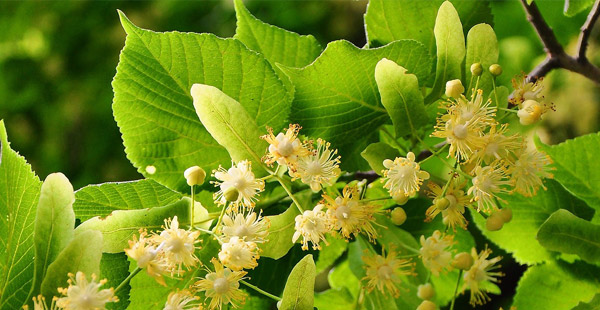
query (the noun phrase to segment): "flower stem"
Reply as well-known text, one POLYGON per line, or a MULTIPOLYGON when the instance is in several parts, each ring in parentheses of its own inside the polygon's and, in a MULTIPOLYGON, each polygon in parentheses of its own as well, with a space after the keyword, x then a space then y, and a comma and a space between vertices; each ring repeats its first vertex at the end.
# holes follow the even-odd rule
POLYGON ((275 179, 279 182, 284 189, 288 195, 292 200, 300 212, 301 214, 305 211, 304 210, 291 191, 285 183, 283 179, 277 175, 274 175, 275 179))
POLYGON ((391 197, 377 197, 379 198, 374 198, 362 199, 361 202, 369 202, 373 201, 388 200, 393 198, 391 197))
POLYGON ((282 298, 279 297, 269 293, 243 280, 240 280, 240 284, 241 283, 250 288, 268 297, 277 301, 280 301, 282 298))
POLYGON ((142 270, 140 267, 136 267, 136 269, 127 276, 128 277, 124 279, 114 291, 115 294, 120 290, 124 288, 130 281, 130 280, 142 270))
POLYGON ((451 305, 449 309, 452 310, 454 310, 454 306, 458 289, 460 282, 463 270, 460 270, 458 276, 457 282, 455 288, 452 300, 451 305))
POLYGON ((213 229, 213 231, 216 231, 218 228, 221 222, 224 215, 225 211, 227 207, 227 205, 223 205, 222 209, 218 218, 218 219, 217 223, 213 229))
POLYGON ((190 216, 190 230, 194 228, 194 212, 195 200, 195 196, 194 185, 191 185, 191 197, 190 216))

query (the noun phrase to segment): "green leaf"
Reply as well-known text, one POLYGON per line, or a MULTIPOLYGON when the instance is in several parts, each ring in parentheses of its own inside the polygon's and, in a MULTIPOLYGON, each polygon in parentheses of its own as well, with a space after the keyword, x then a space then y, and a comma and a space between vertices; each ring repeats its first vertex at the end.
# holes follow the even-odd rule
POLYGON ((382 103, 390 116, 395 129, 396 138, 411 134, 415 134, 418 129, 427 123, 428 119, 423 101, 423 97, 419 87, 418 79, 415 75, 407 73, 406 69, 398 65, 392 61, 385 58, 377 63, 375 70, 375 78, 381 98, 382 103))
POLYGON ((312 255, 309 254, 296 264, 289 276, 286 283, 281 302, 281 306, 277 307, 281 310, 312 310, 314 303, 314 287, 316 272, 315 266, 312 255))
POLYGON ((291 67, 303 67, 309 64, 317 58, 322 51, 322 48, 316 39, 311 35, 304 36, 263 22, 253 16, 244 5, 242 0, 234 0, 237 21, 236 33, 234 37, 242 42, 250 49, 260 53, 268 60, 284 83, 293 91, 293 86, 285 74, 275 65, 278 63, 291 67))
POLYGON ((547 153, 553 159, 556 169, 553 177, 570 192, 587 203, 588 205, 596 210, 594 222, 600 222, 600 173, 600 151, 600 132, 579 137, 554 146, 549 146, 542 143, 536 143, 539 149, 547 153))
POLYGON ((278 215, 270 216, 265 217, 270 221, 269 233, 268 237, 269 241, 266 243, 258 245, 262 250, 261 256, 278 259, 287 254, 294 244, 292 238, 295 231, 294 227, 295 223, 295 217, 300 214, 298 209, 293 203, 286 211, 278 215))
POLYGON ((394 160, 395 158, 400 156, 400 152, 396 149, 384 142, 377 142, 369 145, 365 150, 361 152, 361 156, 366 160, 373 171, 382 176, 382 171, 386 169, 383 165, 383 161, 386 159, 394 160))
MULTIPOLYGON (((350 269, 350 265, 348 260, 344 260, 344 261, 337 265, 329 272, 328 277, 328 281, 330 285, 333 289, 347 289, 351 293, 354 298, 358 297, 360 287, 361 287, 359 280, 350 269)), ((351 245, 355 242, 351 243, 351 245)))
POLYGON ((121 132, 128 158, 141 173, 172 189, 185 193, 190 191, 182 172, 189 167, 197 165, 209 172, 221 165, 230 165, 230 158, 226 150, 215 141, 202 125, 194 110, 190 90, 193 84, 198 83, 215 86, 240 103, 257 126, 261 128, 267 125, 279 129, 287 124, 291 101, 288 92, 266 59, 234 39, 222 39, 210 34, 200 34, 173 32, 159 33, 137 28, 120 12, 121 21, 127 34, 125 46, 121 53, 116 75, 113 81, 114 94, 113 111, 121 132), (146 171, 146 166, 154 166, 156 171, 153 175, 146 171))
POLYGON ((235 161, 252 160, 255 174, 264 174, 261 157, 265 152, 268 146, 267 142, 259 138, 262 134, 255 122, 241 105, 234 99, 230 97, 217 88, 209 85, 199 84, 193 84, 191 93, 194 99, 193 103, 197 114, 202 123, 215 140, 226 149, 231 157, 235 161))
POLYGON ((427 102, 433 102, 441 97, 445 90, 445 85, 447 81, 462 78, 462 66, 465 55, 465 40, 460 19, 457 12, 451 2, 445 1, 440 7, 437 15, 434 29, 437 51, 437 55, 436 76, 432 91, 425 100, 427 102))
POLYGON ((594 0, 565 0, 565 5, 564 14, 565 16, 572 17, 585 10, 592 6, 594 4, 594 0))
POLYGON ((540 228, 537 234, 537 238, 540 244, 549 250, 572 254, 576 254, 584 260, 591 263, 600 261, 600 225, 595 225, 576 216, 566 210, 558 210, 552 214, 540 228))
POLYGON ((316 273, 318 274, 324 271, 335 263, 343 254, 347 250, 348 244, 346 241, 332 236, 327 234, 326 238, 329 244, 329 245, 323 247, 319 252, 316 262, 316 273))
POLYGON ((352 309, 355 303, 354 298, 348 289, 344 287, 335 289, 333 288, 320 293, 316 293, 314 298, 315 304, 314 306, 318 309, 337 310, 343 310, 352 309))
POLYGON ((426 78, 431 68, 431 59, 425 48, 418 42, 405 40, 392 43, 384 47, 366 50, 358 48, 346 41, 336 41, 329 43, 324 52, 313 63, 302 69, 282 67, 283 71, 289 76, 295 87, 295 96, 292 108, 292 121, 303 126, 303 133, 309 136, 322 138, 330 142, 334 148, 338 149, 342 157, 342 168, 350 170, 364 163, 359 153, 367 146, 360 147, 370 135, 374 133, 388 118, 387 112, 381 104, 374 73, 376 64, 384 57, 401 65, 420 79, 426 78), (352 155, 357 155, 356 161, 352 163, 352 155), (357 137, 367 137, 362 139, 357 137))
MULTIPOLYGON (((122 253, 117 253, 113 254, 107 253, 103 253, 100 263, 100 279, 107 279, 106 287, 117 288, 124 279, 129 275, 129 262, 126 254, 122 253)), ((130 284, 127 284, 120 290, 116 294, 119 299, 119 303, 107 303, 107 309, 112 310, 126 310, 129 303, 130 284)))
MULTIPOLYGON (((189 226, 189 217, 190 199, 186 197, 176 202, 166 206, 135 210, 121 210, 115 211, 105 218, 95 217, 90 219, 78 226, 74 235, 78 235, 86 231, 93 230, 100 231, 103 235, 103 252, 110 253, 116 253, 123 252, 128 246, 128 240, 141 229, 156 230, 161 228, 164 224, 165 219, 177 216, 181 227, 189 226)), ((208 212, 197 202, 194 209, 195 213, 195 222, 201 222, 207 218, 208 212)), ((204 228, 211 223, 205 223, 199 226, 204 228)))
POLYGON ((0 213, 2 217, 0 221, 0 309, 20 309, 27 299, 34 277, 34 224, 41 183, 23 157, 10 148, 3 120, 0 120, 0 193, 0 213))
POLYGON ((58 256, 54 262, 49 265, 46 275, 41 286, 41 293, 45 296, 46 300, 52 300, 52 296, 56 296, 58 288, 66 288, 68 285, 67 281, 69 273, 75 274, 79 271, 83 272, 90 281, 92 274, 100 275, 100 263, 102 256, 102 234, 98 231, 89 230, 76 235, 58 256))
POLYGON ((75 202, 73 206, 74 211, 77 218, 83 221, 96 216, 104 217, 116 210, 131 210, 163 206, 178 201, 182 196, 181 194, 161 185, 155 181, 150 179, 143 179, 135 181, 125 182, 105 183, 97 185, 90 185, 78 190, 75 194, 75 202))
POLYGON ((600 272, 598 268, 587 264, 579 263, 574 264, 558 263, 547 263, 528 268, 519 282, 513 305, 518 309, 538 309, 569 310, 576 306, 580 301, 588 301, 597 293, 600 286, 600 282, 597 276, 600 272))
MULTIPOLYGON (((488 69, 491 65, 497 63, 499 54, 498 43, 495 32, 489 24, 477 24, 468 32, 467 39, 467 44, 465 66, 465 82, 469 84, 473 77, 473 82, 472 87, 475 87, 477 78, 472 76, 470 69, 471 65, 475 63, 479 63, 483 66, 483 71, 478 84, 478 89, 482 89, 485 95, 489 94, 493 87, 493 77, 488 69)), ((470 89, 466 90, 470 93, 470 89)))
POLYGON ((589 302, 585 303, 583 301, 581 302, 574 308, 571 310, 599 310, 600 308, 600 293, 594 296, 589 302))
POLYGON ((506 206, 512 209, 513 217, 511 222, 505 224, 500 231, 488 231, 485 227, 485 220, 479 213, 472 211, 473 219, 477 226, 488 239, 503 249, 512 254, 516 261, 522 264, 532 265, 553 259, 553 254, 539 244, 536 239, 536 235, 539 228, 550 215, 561 208, 569 210, 573 213, 588 219, 592 216, 591 210, 581 201, 572 196, 556 182, 552 180, 546 180, 547 190, 540 190, 534 197, 525 197, 518 194, 501 196, 508 202, 506 206))
POLYGON ((73 187, 65 175, 61 173, 55 173, 48 175, 41 187, 41 192, 37 210, 34 235, 35 245, 35 275, 30 297, 38 294, 42 281, 45 277, 48 266, 57 258, 59 254, 73 238, 75 223, 75 216, 72 206, 75 199, 73 187))

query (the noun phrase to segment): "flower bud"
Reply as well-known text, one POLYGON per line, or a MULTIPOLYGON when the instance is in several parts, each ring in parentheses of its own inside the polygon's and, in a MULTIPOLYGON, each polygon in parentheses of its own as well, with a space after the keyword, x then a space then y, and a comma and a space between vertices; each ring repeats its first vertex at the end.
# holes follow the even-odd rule
POLYGON ((431 300, 435 294, 434 288, 433 287, 430 283, 426 283, 418 286, 417 296, 421 299, 426 300, 431 300))
POLYGON ((522 107, 517 113, 521 124, 524 125, 530 125, 535 123, 540 120, 542 115, 544 112, 544 108, 541 103, 534 100, 527 100, 523 102, 522 107))
POLYGON ((199 185, 203 184, 206 176, 206 172, 200 167, 198 166, 194 166, 189 168, 184 171, 184 176, 186 179, 188 185, 190 186, 199 185))
POLYGON ((498 213, 499 215, 502 219, 504 223, 507 223, 511 221, 512 219, 512 211, 510 208, 506 207, 504 208, 502 208, 498 213))
POLYGON ((393 223, 393 224, 398 225, 398 226, 403 224, 406 221, 407 217, 407 216, 404 209, 400 207, 396 207, 391 213, 391 219, 393 223))
POLYGON ((455 80, 448 81, 446 84, 446 88, 445 92, 446 96, 454 98, 459 98, 460 96, 465 90, 460 80, 459 79, 455 79, 455 80))
POLYGON ((458 269, 462 270, 466 270, 470 269, 473 264, 473 258, 469 253, 465 252, 462 252, 455 255, 452 265, 453 266, 458 269))
POLYGON ((403 205, 408 201, 409 197, 409 196, 404 193, 397 193, 393 195, 392 194, 392 199, 399 205, 403 205))
POLYGON ((239 191, 234 187, 230 187, 225 190, 224 189, 223 195, 226 200, 230 202, 236 201, 238 199, 239 195, 239 191))
POLYGON ((424 300, 417 308, 417 310, 436 310, 437 307, 436 304, 428 300, 424 300))
POLYGON ((498 76, 502 74, 503 71, 501 66, 498 64, 492 64, 489 68, 490 73, 494 76, 498 76))
POLYGON ((502 216, 499 215, 499 212, 494 212, 496 213, 493 213, 487 218, 486 223, 486 229, 489 231, 496 231, 500 230, 503 226, 504 222, 502 216))
POLYGON ((483 69, 481 63, 473 63, 470 68, 471 74, 474 76, 480 76, 482 73, 483 69))
POLYGON ((439 197, 434 200, 434 203, 437 210, 443 211, 443 210, 447 209, 450 204, 450 201, 445 197, 439 197))

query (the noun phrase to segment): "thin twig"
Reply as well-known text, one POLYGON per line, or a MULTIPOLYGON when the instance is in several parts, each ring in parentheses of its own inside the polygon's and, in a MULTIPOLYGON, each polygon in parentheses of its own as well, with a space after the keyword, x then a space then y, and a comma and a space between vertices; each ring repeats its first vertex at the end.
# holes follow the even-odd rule
POLYGON ((589 14, 584 24, 581 28, 581 32, 579 37, 578 48, 578 54, 577 56, 580 61, 585 59, 587 62, 586 52, 590 35, 591 35, 593 27, 595 23, 598 19, 600 15, 600 1, 597 0, 594 5, 589 14))

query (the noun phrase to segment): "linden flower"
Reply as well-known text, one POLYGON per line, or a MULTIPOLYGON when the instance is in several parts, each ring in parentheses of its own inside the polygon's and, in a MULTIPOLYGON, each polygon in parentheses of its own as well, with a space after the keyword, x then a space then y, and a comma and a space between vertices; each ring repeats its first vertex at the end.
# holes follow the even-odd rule
POLYGON ((517 159, 510 169, 511 173, 511 179, 515 191, 525 196, 530 197, 536 194, 540 186, 546 189, 542 182, 542 178, 552 178, 554 175, 547 171, 552 169, 549 166, 552 162, 551 158, 543 152, 540 152, 535 149, 524 150, 520 152, 517 159))
POLYGON ((227 214, 223 216, 223 224, 222 231, 224 235, 222 239, 224 243, 227 242, 233 237, 238 237, 243 240, 249 242, 254 242, 258 243, 267 242, 266 238, 268 234, 268 229, 270 225, 269 220, 253 212, 246 215, 239 213, 233 215, 233 219, 227 214))
POLYGON ((235 235, 227 242, 222 244, 221 249, 218 256, 223 265, 233 270, 252 269, 258 265, 257 261, 259 257, 257 244, 253 242, 248 242, 244 241, 235 235))
POLYGON ((485 281, 497 283, 500 281, 496 278, 505 275, 501 272, 495 271, 501 267, 494 265, 500 261, 503 257, 497 257, 487 260, 492 251, 486 248, 478 254, 475 248, 472 248, 471 253, 474 262, 471 268, 465 272, 463 276, 464 284, 462 290, 467 289, 467 288, 471 291, 470 296, 470 301, 471 305, 482 305, 490 299, 482 285, 485 281))
POLYGON ((287 165, 291 171, 296 169, 295 168, 296 161, 299 157, 308 156, 310 153, 303 144, 297 137, 298 133, 301 128, 298 124, 290 124, 285 134, 280 132, 277 136, 274 135, 272 128, 267 127, 268 134, 261 137, 270 144, 268 148, 269 152, 263 159, 266 164, 271 165, 276 162, 281 165, 287 165))
POLYGON ((406 154, 406 158, 397 157, 394 161, 388 159, 384 160, 383 165, 389 170, 384 170, 383 172, 385 183, 383 188, 387 188, 392 196, 402 192, 405 195, 410 196, 419 190, 420 186, 423 182, 423 180, 429 179, 430 176, 428 172, 420 170, 420 165, 416 162, 414 153, 410 152, 406 154))
POLYGON ((298 157, 297 162, 297 170, 295 171, 290 170, 290 175, 295 179, 300 178, 302 182, 309 185, 314 192, 319 191, 322 187, 322 185, 330 186, 340 174, 342 172, 339 168, 340 156, 337 156, 337 150, 329 150, 330 143, 318 138, 316 149, 312 150, 308 155, 298 157))
POLYGON ((535 100, 527 100, 521 104, 519 109, 517 113, 519 120, 522 125, 530 125, 535 123, 539 121, 545 113, 552 109, 552 106, 550 106, 535 100))
POLYGON ((163 274, 167 273, 168 265, 164 259, 164 253, 160 249, 153 245, 152 239, 146 238, 147 233, 143 228, 140 232, 139 239, 134 235, 132 240, 128 240, 129 248, 125 249, 125 253, 131 258, 137 262, 139 268, 146 269, 147 274, 155 279, 161 285, 166 286, 165 282, 162 276, 163 274))
MULTIPOLYGON (((38 297, 33 297, 33 310, 56 310, 60 309, 56 306, 57 297, 53 297, 49 308, 44 296, 40 295, 36 296, 38 297)), ((29 306, 24 304, 23 309, 25 310, 29 310, 29 306)))
POLYGON ((512 79, 512 85, 515 90, 511 99, 509 101, 515 105, 519 105, 527 100, 534 100, 539 102, 543 101, 543 97, 540 93, 543 91, 542 79, 538 79, 534 82, 527 82, 527 76, 523 74, 512 79))
POLYGON ((219 261, 214 258, 211 261, 215 268, 214 272, 208 269, 207 268, 208 274, 195 283, 193 287, 199 291, 204 291, 207 299, 210 298, 209 309, 222 309, 223 304, 229 304, 234 308, 238 308, 240 304, 244 302, 246 296, 244 292, 239 289, 239 282, 247 273, 243 271, 233 271, 228 268, 224 268, 219 261))
POLYGON ((319 204, 312 210, 305 210, 302 215, 297 215, 295 219, 295 232, 292 238, 292 242, 296 242, 301 235, 303 237, 302 242, 302 250, 308 250, 308 242, 311 242, 313 249, 321 249, 320 243, 321 239, 327 246, 329 244, 325 238, 325 234, 331 230, 331 224, 329 219, 323 210, 324 206, 323 204, 319 204))
POLYGON ((484 167, 479 166, 475 168, 475 176, 472 180, 473 186, 469 188, 467 193, 473 196, 472 201, 477 202, 477 211, 482 211, 489 214, 492 210, 498 210, 495 199, 499 199, 497 195, 500 193, 505 193, 509 191, 502 186, 507 186, 511 184, 510 180, 506 180, 507 177, 505 168, 500 163, 496 163, 492 165, 484 167))
POLYGON ((489 133, 483 136, 482 148, 476 151, 469 160, 477 165, 484 163, 489 164, 496 160, 507 159, 511 153, 517 150, 521 147, 521 143, 517 134, 508 136, 505 135, 508 128, 508 124, 503 124, 498 130, 496 126, 491 126, 489 133))
POLYGON ((443 189, 438 185, 432 182, 428 183, 428 187, 432 191, 428 193, 435 203, 426 210, 426 221, 429 222, 433 220, 438 214, 442 213, 443 223, 449 226, 455 231, 457 225, 466 230, 467 222, 463 214, 464 214, 466 206, 470 204, 470 199, 462 189, 467 183, 460 183, 455 179, 453 179, 448 186, 445 196, 442 197, 443 189))
POLYGON ((362 231, 372 242, 376 238, 377 234, 373 226, 375 220, 373 216, 375 209, 373 205, 361 203, 359 197, 358 188, 354 186, 346 186, 343 191, 343 196, 334 199, 326 195, 323 195, 327 208, 327 215, 333 225, 333 229, 337 230, 346 239, 350 239, 352 234, 356 235, 362 231))
POLYGON ((216 185, 220 187, 220 190, 213 195, 216 202, 225 205, 227 202, 227 198, 224 194, 229 188, 234 188, 238 193, 237 198, 229 202, 235 207, 242 205, 248 208, 252 208, 254 206, 257 194, 264 190, 264 181, 256 179, 251 167, 251 162, 246 160, 245 160, 238 163, 227 170, 221 167, 216 172, 215 170, 214 175, 220 182, 212 182, 216 185))
POLYGON ((166 219, 165 222, 164 230, 158 235, 153 236, 164 252, 165 260, 170 267, 171 275, 175 273, 180 274, 182 265, 188 268, 195 266, 199 260, 194 254, 195 250, 201 248, 195 244, 201 242, 198 238, 200 234, 200 231, 193 231, 181 229, 179 227, 177 216, 174 216, 173 219, 166 219), (174 269, 177 265, 177 270, 174 269))
POLYGON ((415 275, 414 270, 415 264, 411 262, 411 259, 398 259, 398 253, 391 247, 387 254, 383 251, 382 255, 378 255, 374 254, 370 255, 365 251, 367 255, 363 255, 362 259, 365 264, 364 267, 366 270, 366 276, 361 280, 368 280, 366 288, 369 292, 376 288, 383 293, 391 293, 395 298, 399 297, 400 293, 396 285, 402 282, 401 275, 415 275))
POLYGON ((69 272, 68 288, 59 288, 58 292, 65 296, 60 298, 56 302, 56 306, 68 310, 92 310, 105 309, 105 304, 111 302, 117 302, 118 298, 114 294, 114 289, 99 289, 108 281, 105 279, 96 282, 96 276, 92 273, 92 280, 88 282, 84 273, 78 271, 75 276, 69 272))
POLYGON ((203 309, 202 305, 198 301, 198 297, 193 295, 190 291, 186 290, 178 290, 170 293, 165 304, 164 310, 190 310, 195 309, 199 310, 203 309))
POLYGON ((452 252, 447 249, 456 243, 453 240, 453 235, 444 235, 439 230, 435 230, 432 236, 425 239, 425 236, 421 235, 420 242, 422 246, 419 251, 425 267, 429 269, 433 275, 438 276, 441 271, 448 267, 451 268, 450 264, 452 260, 452 252))
POLYGON ((449 113, 458 116, 458 123, 465 123, 470 122, 478 125, 482 127, 489 126, 495 124, 494 116, 496 111, 495 107, 490 107, 491 100, 484 102, 483 99, 483 92, 480 88, 475 94, 471 96, 471 100, 467 100, 463 95, 458 99, 456 103, 446 107, 449 113))
POLYGON ((474 120, 468 121, 464 123, 460 122, 460 116, 455 114, 447 114, 438 119, 435 131, 430 135, 440 138, 444 138, 449 145, 449 156, 452 156, 458 160, 468 160, 471 155, 477 150, 482 148, 484 142, 482 136, 483 127, 474 120))

